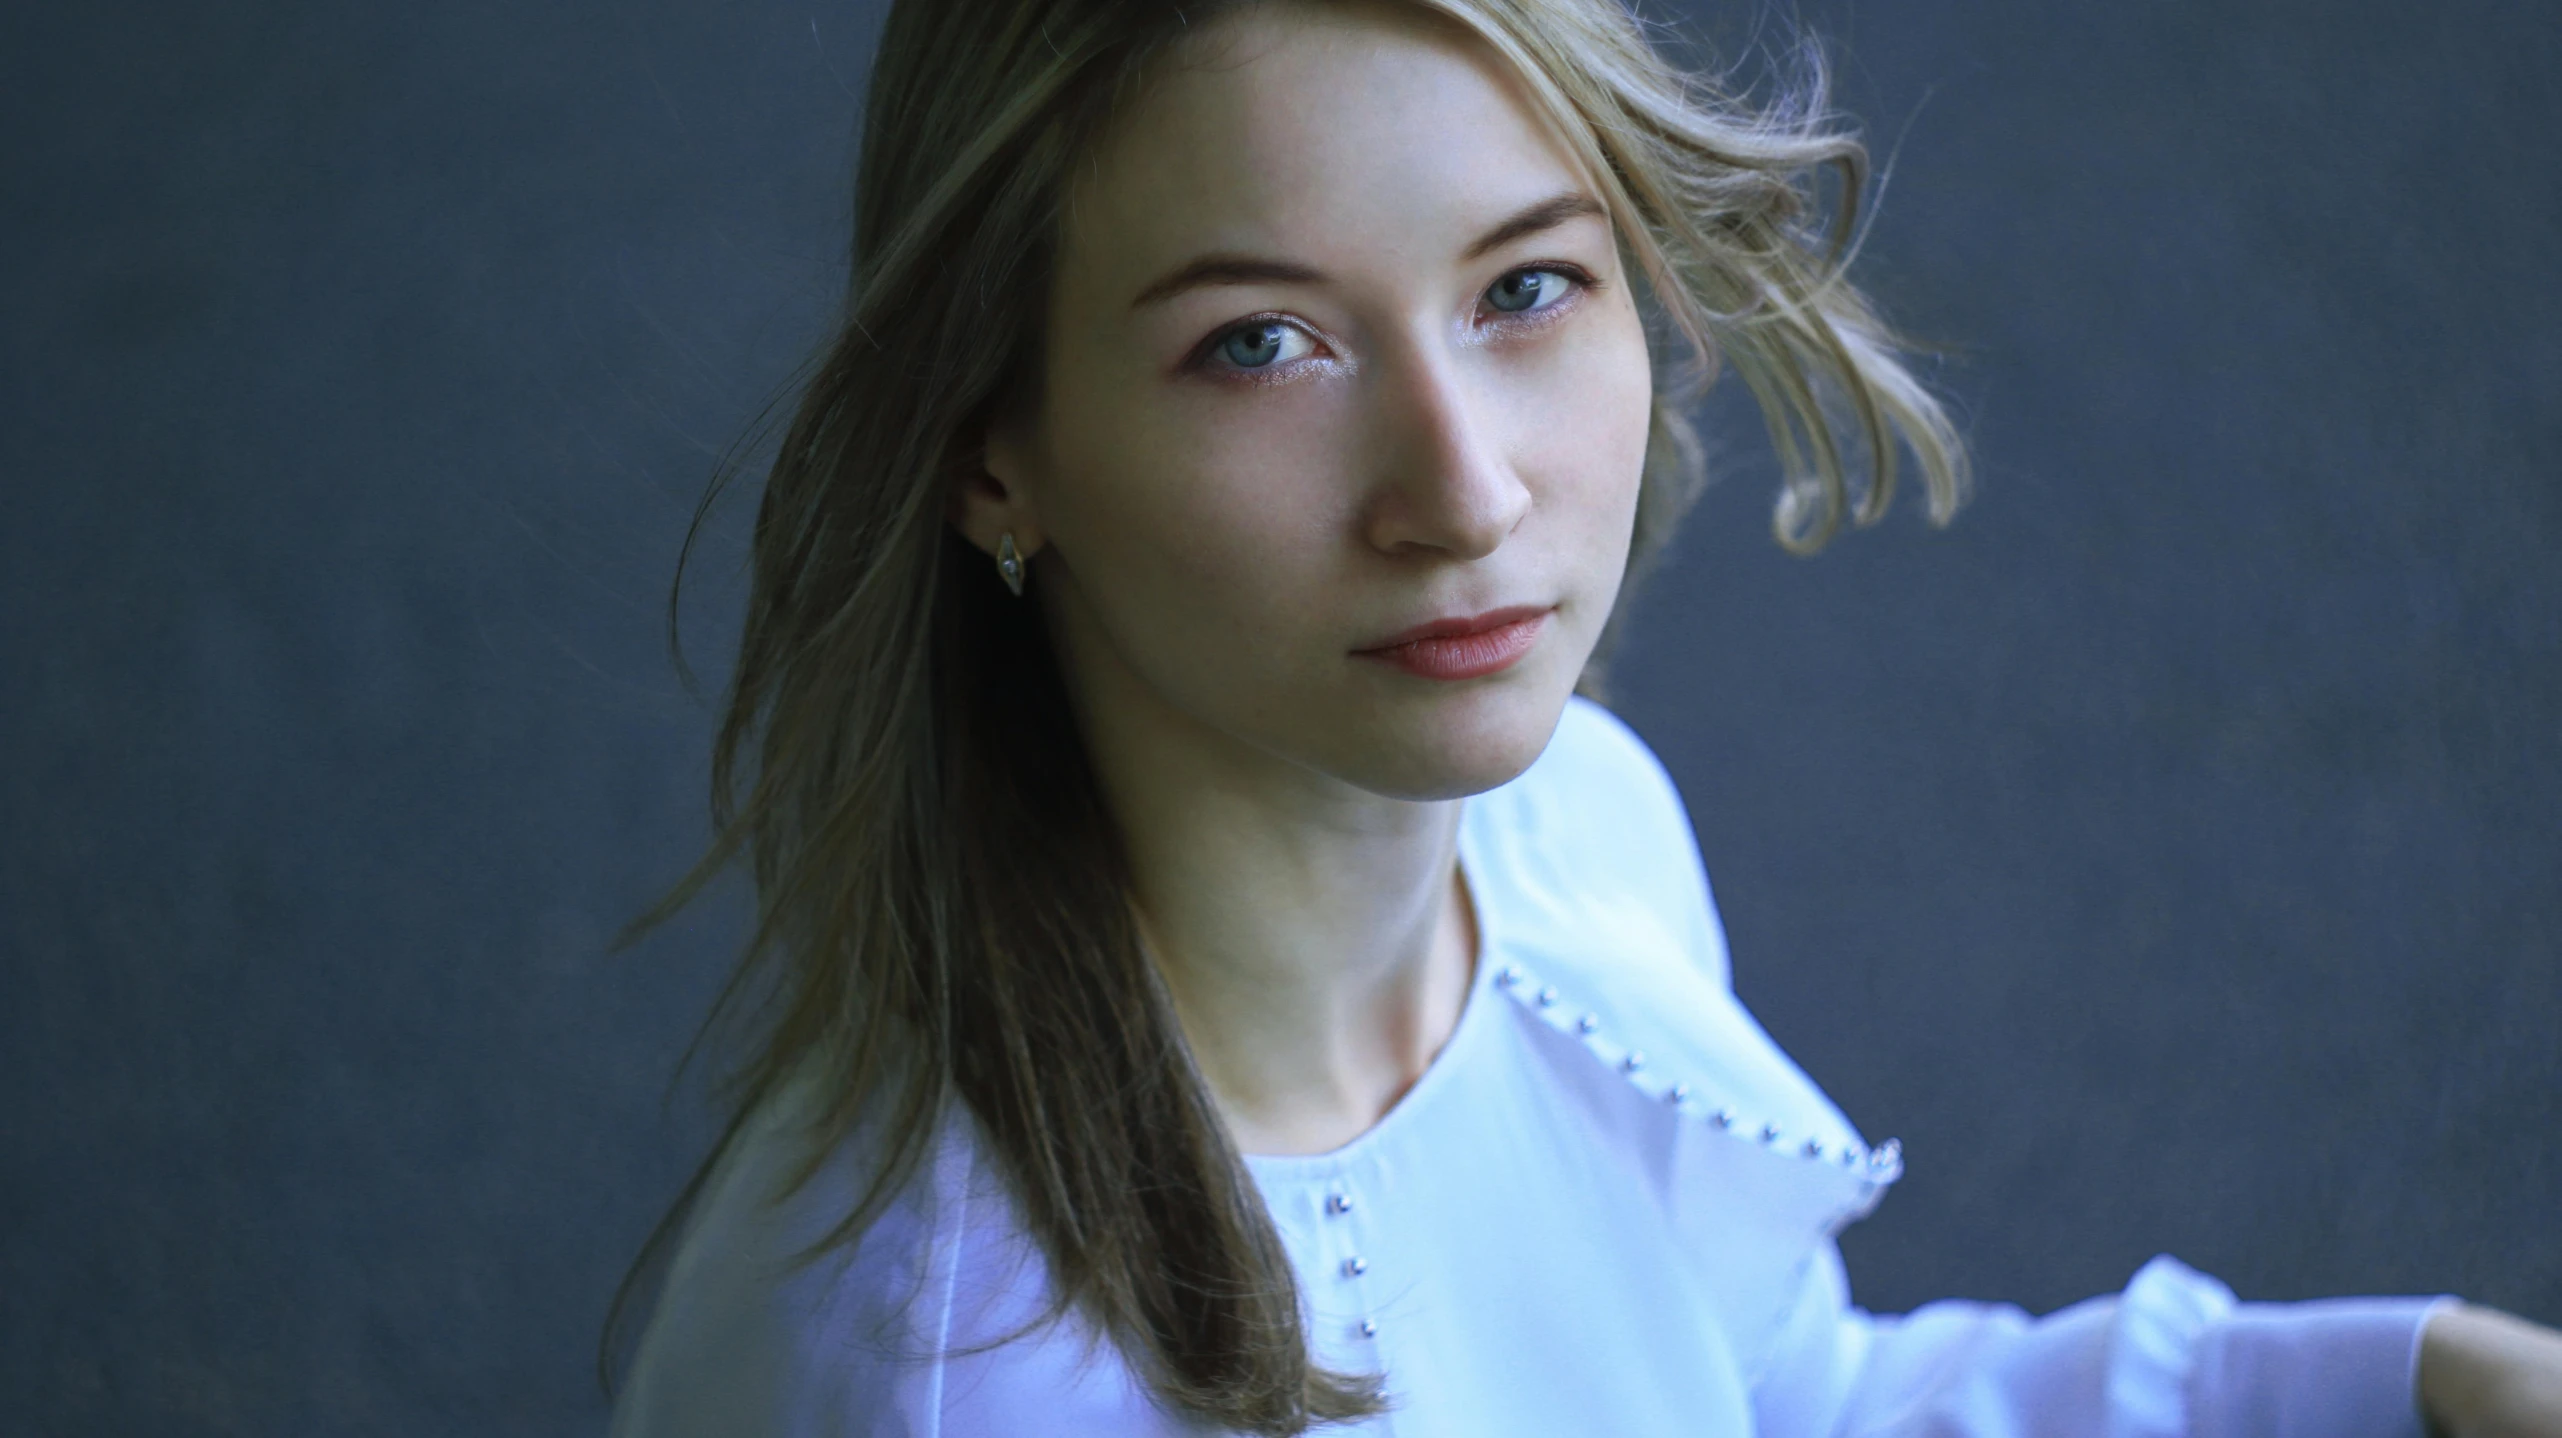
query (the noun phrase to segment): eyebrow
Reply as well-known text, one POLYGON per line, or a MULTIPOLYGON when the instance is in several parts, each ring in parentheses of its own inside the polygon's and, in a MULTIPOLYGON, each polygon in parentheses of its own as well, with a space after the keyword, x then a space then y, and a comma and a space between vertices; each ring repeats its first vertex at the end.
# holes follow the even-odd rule
MULTIPOLYGON (((1132 301, 1132 308, 1143 308, 1198 287, 1258 283, 1308 284, 1323 282, 1327 276, 1313 267, 1290 261, 1236 253, 1213 253, 1193 259, 1143 288, 1132 301)), ((1576 217, 1607 217, 1605 207, 1581 192, 1560 194, 1525 207, 1488 230, 1465 250, 1463 260, 1473 261, 1513 241, 1557 227, 1576 217)))

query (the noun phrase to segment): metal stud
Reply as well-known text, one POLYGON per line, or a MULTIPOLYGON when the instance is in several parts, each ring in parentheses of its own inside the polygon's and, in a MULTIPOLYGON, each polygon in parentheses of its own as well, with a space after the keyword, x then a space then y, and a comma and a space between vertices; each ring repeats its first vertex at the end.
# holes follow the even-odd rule
POLYGON ((1808 1139, 1805 1144, 1802 1151, 1804 1157, 1810 1160, 1820 1158, 1823 1152, 1823 1143, 1817 1139, 1808 1139))
POLYGON ((1719 1129, 1731 1129, 1737 1120, 1737 1116, 1731 1108, 1720 1108, 1711 1116, 1712 1120, 1719 1129))
POLYGON ((1846 1144, 1840 1152, 1840 1161, 1846 1167, 1856 1166, 1857 1158, 1857 1151, 1855 1146, 1846 1144))
POLYGON ((1588 1012, 1577 1021, 1577 1028, 1579 1032, 1589 1034, 1597 1030, 1599 1026, 1598 1016, 1588 1012))
POLYGON ((1498 984, 1505 987, 1510 987, 1516 985, 1522 977, 1522 972, 1517 965, 1506 965, 1496 976, 1498 984))
POLYGON ((1622 1068, 1630 1073, 1640 1070, 1644 1065, 1645 1057, 1641 1051, 1631 1051, 1622 1061, 1622 1068))
POLYGON ((1012 595, 1019 598, 1023 594, 1025 578, 1024 563, 1010 531, 1001 534, 996 563, 1001 579, 1012 595))
POLYGON ((1537 1003, 1542 1007, 1552 1007, 1559 999, 1558 991, 1552 986, 1541 988, 1536 997, 1537 1003))
POLYGON ((1378 1326, 1374 1320, 1364 1319, 1359 1325, 1358 1330, 1363 1337, 1375 1337, 1378 1331, 1378 1326))
POLYGON ((1346 1259, 1341 1266, 1343 1274, 1348 1277, 1358 1276, 1366 1272, 1368 1266, 1365 1260, 1357 1255, 1346 1259))
POLYGON ((1689 1086, 1685 1083, 1675 1083, 1667 1093, 1667 1101, 1676 1105, 1686 1100, 1690 1092, 1689 1086))
POLYGON ((1349 1212, 1353 1206, 1353 1200, 1349 1194, 1341 1193, 1328 1194, 1325 1203, 1325 1211, 1330 1215, 1339 1215, 1349 1212))
POLYGON ((1774 1122, 1768 1122, 1761 1128, 1761 1137, 1765 1143, 1775 1143, 1783 1131, 1780 1125, 1774 1122))

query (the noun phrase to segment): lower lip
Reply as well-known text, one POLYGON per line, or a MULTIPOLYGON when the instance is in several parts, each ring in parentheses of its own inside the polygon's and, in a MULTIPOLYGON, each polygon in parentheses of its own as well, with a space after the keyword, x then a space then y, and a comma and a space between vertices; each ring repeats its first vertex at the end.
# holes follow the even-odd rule
POLYGON ((1358 651, 1361 657, 1388 663, 1418 677, 1449 681, 1485 677, 1509 668, 1529 652, 1539 637, 1548 616, 1544 613, 1471 634, 1427 638, 1379 649, 1358 651))

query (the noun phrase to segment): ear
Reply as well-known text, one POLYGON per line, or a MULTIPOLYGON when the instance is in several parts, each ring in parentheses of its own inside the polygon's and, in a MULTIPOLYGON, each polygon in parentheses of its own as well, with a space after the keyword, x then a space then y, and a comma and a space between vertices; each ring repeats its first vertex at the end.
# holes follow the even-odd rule
POLYGON ((968 542, 993 558, 1003 534, 1012 533, 1018 553, 1027 560, 1046 542, 1033 504, 1034 445, 1014 423, 991 424, 984 437, 977 465, 957 482, 947 502, 947 520, 968 542))

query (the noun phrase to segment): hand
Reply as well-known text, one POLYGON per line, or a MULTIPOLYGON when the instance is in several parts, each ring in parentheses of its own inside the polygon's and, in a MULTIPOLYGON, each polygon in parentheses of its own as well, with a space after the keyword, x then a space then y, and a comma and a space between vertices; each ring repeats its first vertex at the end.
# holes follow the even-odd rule
POLYGON ((2420 1405, 2433 1431, 2454 1438, 2562 1438, 2562 1333, 2483 1307, 2458 1303, 2434 1311, 2423 1328, 2418 1380, 2420 1405))

